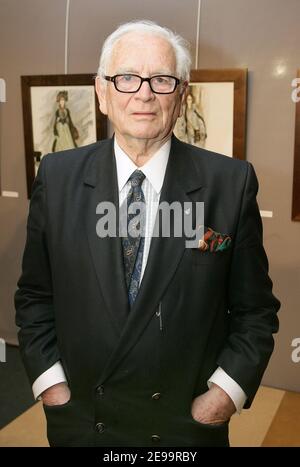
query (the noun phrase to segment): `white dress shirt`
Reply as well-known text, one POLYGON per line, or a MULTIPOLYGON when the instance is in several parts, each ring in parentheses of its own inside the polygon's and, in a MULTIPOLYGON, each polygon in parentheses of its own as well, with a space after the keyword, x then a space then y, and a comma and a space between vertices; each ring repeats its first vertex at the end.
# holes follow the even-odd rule
MULTIPOLYGON (((146 209, 145 242, 144 246, 143 259, 140 281, 141 283, 147 262, 155 220, 159 203, 160 195, 164 179, 170 151, 171 143, 170 138, 142 167, 137 167, 127 154, 120 148, 115 137, 114 146, 119 193, 119 205, 121 205, 126 198, 131 186, 128 180, 131 175, 135 170, 139 169, 145 174, 145 178, 142 184, 142 189, 145 197, 146 209)), ((208 380, 208 388, 214 383, 221 387, 230 397, 234 403, 238 413, 240 413, 246 400, 247 396, 239 385, 224 371, 219 367, 208 380)), ((59 361, 37 378, 32 387, 35 398, 38 398, 43 391, 57 383, 63 382, 67 382, 61 363, 59 361)))

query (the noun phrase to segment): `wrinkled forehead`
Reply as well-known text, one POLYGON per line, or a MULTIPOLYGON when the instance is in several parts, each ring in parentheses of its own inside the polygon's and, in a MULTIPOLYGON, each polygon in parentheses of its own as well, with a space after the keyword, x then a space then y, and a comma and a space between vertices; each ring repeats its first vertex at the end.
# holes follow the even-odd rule
POLYGON ((174 73, 176 69, 176 59, 174 49, 168 40, 158 35, 147 33, 129 33, 121 37, 114 45, 108 67, 110 73, 129 72, 137 72, 146 69, 152 72, 163 72, 174 73))

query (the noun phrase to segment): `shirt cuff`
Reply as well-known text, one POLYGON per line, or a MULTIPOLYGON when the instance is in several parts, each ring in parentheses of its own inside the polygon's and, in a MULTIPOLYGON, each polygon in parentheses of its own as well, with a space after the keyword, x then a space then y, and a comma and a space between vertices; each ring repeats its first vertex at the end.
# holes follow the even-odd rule
POLYGON ((217 369, 209 379, 207 382, 209 388, 211 387, 212 383, 216 384, 224 390, 232 400, 235 406, 238 413, 240 414, 247 399, 247 396, 241 387, 219 366, 217 369))
POLYGON ((34 382, 32 386, 32 389, 35 399, 41 400, 40 394, 43 392, 50 387, 56 384, 63 382, 67 382, 67 381, 61 362, 57 361, 55 364, 39 376, 34 382))

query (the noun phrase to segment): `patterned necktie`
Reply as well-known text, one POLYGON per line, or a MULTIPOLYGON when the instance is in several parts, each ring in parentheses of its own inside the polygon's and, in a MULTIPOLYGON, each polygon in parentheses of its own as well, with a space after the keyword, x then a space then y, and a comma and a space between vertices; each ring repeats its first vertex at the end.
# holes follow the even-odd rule
POLYGON ((128 292, 128 296, 130 307, 132 306, 138 293, 140 279, 141 273, 144 247, 145 211, 145 200, 141 185, 146 176, 139 170, 135 170, 128 180, 131 182, 131 187, 127 196, 127 200, 124 201, 127 208, 126 223, 128 235, 122 238, 123 252, 125 271, 125 275, 128 292), (132 220, 138 216, 138 222, 132 220), (141 208, 141 210, 136 211, 135 208, 141 208), (133 203, 141 203, 138 207, 138 204, 133 205, 133 203), (131 214, 130 209, 134 209, 131 214))

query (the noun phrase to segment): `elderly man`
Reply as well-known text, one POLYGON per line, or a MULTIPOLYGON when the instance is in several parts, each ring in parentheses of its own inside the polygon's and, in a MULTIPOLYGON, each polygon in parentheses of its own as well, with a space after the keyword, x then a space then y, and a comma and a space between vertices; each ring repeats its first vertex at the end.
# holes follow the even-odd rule
POLYGON ((84 147, 44 157, 34 184, 28 221, 28 235, 23 262, 23 269, 15 299, 21 352, 36 397, 42 398, 47 421, 49 443, 56 446, 228 446, 228 422, 234 413, 250 407, 273 349, 273 333, 277 331, 279 302, 272 294, 272 283, 268 275, 268 263, 262 244, 261 221, 256 201, 257 181, 251 164, 216 154, 179 142, 171 133, 180 114, 189 78, 190 58, 186 43, 180 36, 151 22, 141 21, 122 25, 108 37, 103 47, 96 87, 101 110, 114 123, 114 138, 84 147), (198 203, 204 203, 205 225, 202 238, 194 248, 187 248, 185 235, 176 236, 172 225, 169 235, 153 234, 158 218, 159 206, 163 203, 190 203, 191 208, 182 210, 183 215, 192 216, 196 231, 193 207, 198 203), (132 207, 135 202, 143 203, 145 210, 139 218, 143 228, 139 235, 120 235, 119 207, 127 206, 126 223, 132 222, 132 207), (101 235, 98 224, 104 202, 117 207, 117 234, 101 235))

